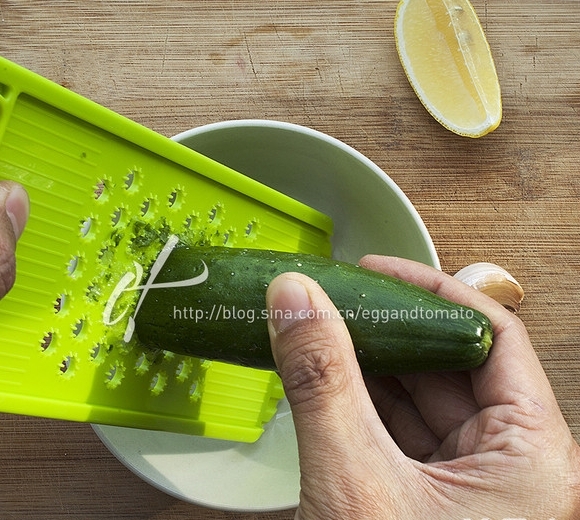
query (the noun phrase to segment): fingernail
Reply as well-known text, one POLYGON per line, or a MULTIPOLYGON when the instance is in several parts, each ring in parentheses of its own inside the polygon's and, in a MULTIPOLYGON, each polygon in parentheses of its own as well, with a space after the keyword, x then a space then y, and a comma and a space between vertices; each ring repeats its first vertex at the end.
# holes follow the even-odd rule
POLYGON ((5 202, 5 208, 7 215, 11 221, 16 239, 19 239, 23 232, 29 217, 30 205, 28 194, 22 186, 15 186, 10 192, 5 202))
POLYGON ((296 322, 309 318, 309 312, 312 308, 310 298, 308 292, 303 284, 297 281, 288 279, 283 279, 273 282, 268 292, 268 304, 270 312, 269 318, 275 333, 279 334, 283 332, 296 322))

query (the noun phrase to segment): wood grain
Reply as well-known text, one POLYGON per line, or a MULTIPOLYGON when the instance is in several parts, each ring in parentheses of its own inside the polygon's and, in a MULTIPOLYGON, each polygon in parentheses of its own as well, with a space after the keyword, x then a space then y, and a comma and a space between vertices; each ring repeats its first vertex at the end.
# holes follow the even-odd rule
MULTIPOLYGON (((493 261, 507 268, 523 283, 527 296, 521 314, 576 439, 580 440, 580 297, 578 275, 580 268, 580 175, 580 3, 576 0, 529 0, 507 1, 473 0, 494 54, 503 93, 504 119, 498 130, 481 140, 470 140, 452 135, 431 119, 413 94, 397 59, 392 28, 397 0, 281 0, 269 2, 223 0, 184 2, 173 0, 0 0, 0 54, 168 136, 213 121, 247 118, 277 119, 305 125, 338 137, 371 158, 398 183, 418 209, 432 235, 445 271, 452 272, 473 261, 493 261)), ((212 511, 178 501, 150 487, 123 467, 100 443, 89 426, 0 414, 0 518, 12 520, 63 519, 292 519, 293 513, 236 514, 212 511)))

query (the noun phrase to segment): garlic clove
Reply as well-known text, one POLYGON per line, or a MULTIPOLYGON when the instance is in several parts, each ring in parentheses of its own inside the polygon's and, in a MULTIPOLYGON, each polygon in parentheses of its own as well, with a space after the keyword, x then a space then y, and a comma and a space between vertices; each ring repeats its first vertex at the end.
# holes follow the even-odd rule
POLYGON ((479 262, 465 267, 456 273, 454 277, 485 294, 489 296, 508 309, 515 313, 519 312, 524 295, 524 292, 521 286, 510 273, 496 264, 484 262, 479 262))

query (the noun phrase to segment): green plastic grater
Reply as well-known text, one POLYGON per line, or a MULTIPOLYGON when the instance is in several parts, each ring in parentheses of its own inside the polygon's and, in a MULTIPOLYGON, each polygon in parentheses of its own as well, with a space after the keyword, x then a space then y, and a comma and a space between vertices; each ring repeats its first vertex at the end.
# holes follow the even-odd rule
POLYGON ((31 199, 31 216, 17 249, 17 282, 12 290, 0 303, 0 411, 60 419, 175 432, 243 442, 257 441, 283 393, 279 378, 275 373, 160 352, 148 352, 122 339, 126 317, 119 311, 119 321, 104 319, 106 305, 122 277, 155 259, 150 252, 162 249, 166 235, 184 233, 214 245, 245 246, 329 255, 332 224, 328 217, 7 60, 0 57, 0 178, 16 180, 25 186, 31 199), (135 254, 134 243, 149 239, 149 259, 135 254))

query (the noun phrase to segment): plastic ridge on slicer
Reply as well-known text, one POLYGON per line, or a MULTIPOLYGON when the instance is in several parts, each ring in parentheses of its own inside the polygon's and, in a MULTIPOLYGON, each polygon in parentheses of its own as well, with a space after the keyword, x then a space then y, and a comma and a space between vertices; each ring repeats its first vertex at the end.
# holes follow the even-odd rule
POLYGON ((26 187, 32 203, 28 225, 17 246, 17 279, 14 288, 0 303, 0 411, 62 419, 177 432, 245 442, 257 441, 283 393, 281 382, 275 373, 159 352, 149 352, 122 340, 129 313, 111 327, 103 318, 106 303, 121 277, 135 272, 135 262, 146 270, 170 233, 185 233, 194 239, 215 245, 264 248, 330 255, 331 219, 320 213, 7 60, 0 58, 0 178, 16 180, 26 187))

